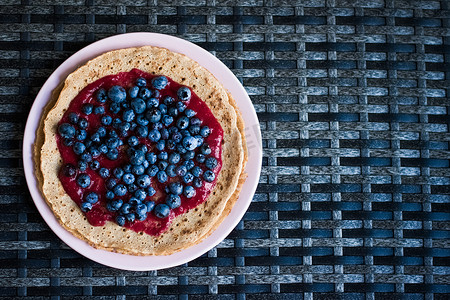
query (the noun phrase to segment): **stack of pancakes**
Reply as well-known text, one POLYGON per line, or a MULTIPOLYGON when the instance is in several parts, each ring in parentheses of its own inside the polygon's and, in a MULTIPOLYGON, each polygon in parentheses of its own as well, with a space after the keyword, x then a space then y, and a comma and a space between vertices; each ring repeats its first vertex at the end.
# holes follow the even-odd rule
POLYGON ((44 112, 37 134, 35 149, 36 174, 43 196, 61 225, 73 234, 96 248, 132 255, 168 255, 196 244, 211 234, 220 224, 229 213, 237 200, 246 176, 244 170, 247 160, 247 151, 242 117, 232 97, 212 74, 196 62, 184 55, 161 48, 147 46, 136 48, 129 48, 108 52, 88 62, 69 75, 63 83, 56 89, 44 112), (224 130, 224 137, 222 145, 222 159, 223 165, 218 177, 217 183, 205 202, 185 213, 176 217, 165 232, 158 236, 153 236, 131 230, 108 221, 104 226, 91 226, 84 214, 73 200, 66 193, 58 177, 62 162, 56 141, 57 125, 72 100, 87 85, 105 76, 130 71, 133 67, 152 74, 168 76, 178 83, 188 86, 206 103, 224 130))

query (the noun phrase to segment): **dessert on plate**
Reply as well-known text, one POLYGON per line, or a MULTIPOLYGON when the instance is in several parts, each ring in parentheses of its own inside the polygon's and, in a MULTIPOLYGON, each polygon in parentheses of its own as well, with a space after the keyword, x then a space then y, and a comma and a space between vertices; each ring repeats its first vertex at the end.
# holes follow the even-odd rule
POLYGON ((211 73, 187 56, 161 48, 146 46, 111 51, 94 58, 70 74, 55 92, 44 113, 37 134, 35 146, 36 173, 43 196, 61 225, 73 234, 96 248, 132 255, 169 255, 198 243, 213 232, 229 213, 237 199, 246 176, 244 172, 247 156, 243 119, 232 97, 211 73))

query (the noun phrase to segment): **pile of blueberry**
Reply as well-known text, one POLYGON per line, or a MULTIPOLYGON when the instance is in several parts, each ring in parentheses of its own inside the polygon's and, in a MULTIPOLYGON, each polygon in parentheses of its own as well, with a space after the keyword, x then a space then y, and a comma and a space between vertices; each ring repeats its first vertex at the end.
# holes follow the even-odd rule
MULTIPOLYGON (((153 77, 149 85, 144 77, 139 77, 131 88, 127 92, 123 87, 116 85, 107 90, 99 89, 95 95, 96 104, 83 104, 81 115, 73 112, 68 115, 69 122, 59 125, 58 131, 65 145, 72 148, 78 159, 77 166, 66 164, 63 169, 64 175, 71 177, 77 176, 76 181, 79 187, 86 189, 91 185, 91 178, 85 171, 89 168, 97 172, 105 181, 106 189, 107 209, 116 214, 116 222, 122 226, 127 222, 144 221, 152 210, 157 218, 166 218, 171 210, 181 206, 180 194, 189 199, 196 195, 196 188, 203 187, 204 181, 211 182, 215 179, 214 169, 219 165, 217 159, 210 155, 212 151, 209 144, 203 140, 210 135, 211 129, 207 126, 202 126, 202 121, 196 117, 196 112, 186 107, 191 97, 190 89, 183 86, 177 90, 176 99, 170 96, 161 97, 160 91, 166 88, 168 80, 165 76, 153 77), (125 164, 112 170, 102 167, 98 159, 102 155, 111 160, 118 160, 122 152, 126 155, 125 164), (101 123, 97 129, 87 131, 89 124, 85 116, 93 113, 100 115, 101 123), (165 202, 157 204, 149 199, 156 193, 155 187, 159 185, 166 194, 165 202)), ((99 195, 94 191, 85 191, 81 208, 85 212, 91 211, 93 205, 99 201, 99 195)))

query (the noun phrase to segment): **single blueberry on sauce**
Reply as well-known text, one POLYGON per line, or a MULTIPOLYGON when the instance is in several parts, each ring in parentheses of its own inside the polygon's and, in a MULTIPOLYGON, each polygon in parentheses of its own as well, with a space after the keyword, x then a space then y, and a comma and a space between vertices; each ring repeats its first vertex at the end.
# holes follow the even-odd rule
POLYGON ((58 125, 57 142, 63 161, 59 177, 66 192, 81 208, 90 224, 101 227, 107 220, 138 232, 144 232, 150 235, 159 235, 167 229, 174 217, 184 213, 202 203, 207 199, 215 184, 222 165, 221 154, 221 145, 223 138, 223 129, 208 107, 193 91, 165 76, 149 74, 134 68, 129 72, 124 72, 104 77, 88 85, 73 99, 58 125))

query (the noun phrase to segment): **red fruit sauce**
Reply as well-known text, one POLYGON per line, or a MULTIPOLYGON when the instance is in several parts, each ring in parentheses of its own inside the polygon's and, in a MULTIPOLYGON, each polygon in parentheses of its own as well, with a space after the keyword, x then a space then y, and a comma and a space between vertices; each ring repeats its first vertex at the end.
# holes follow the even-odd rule
MULTIPOLYGON (((196 112, 196 117, 202 121, 201 126, 209 126, 211 134, 203 142, 208 143, 213 153, 207 156, 217 158, 218 164, 213 171, 216 176, 214 181, 210 183, 203 180, 203 187, 195 188, 196 192, 195 196, 187 199, 182 193, 181 198, 181 206, 172 210, 167 218, 161 219, 155 216, 152 210, 145 221, 126 222, 124 226, 137 232, 143 232, 155 236, 159 235, 167 229, 174 218, 194 208, 205 201, 214 187, 220 170, 222 166, 221 153, 221 145, 223 138, 223 129, 208 107, 193 91, 191 99, 185 103, 188 108, 196 112)), ((124 72, 104 77, 88 85, 73 99, 58 125, 64 123, 69 123, 68 115, 73 112, 88 120, 89 124, 87 130, 88 136, 96 131, 100 126, 104 126, 107 130, 112 129, 111 125, 105 126, 101 124, 101 116, 110 115, 113 119, 121 116, 122 111, 115 115, 109 111, 109 99, 104 103, 98 102, 95 98, 95 93, 102 88, 106 90, 115 85, 120 85, 127 90, 134 85, 137 78, 144 77, 147 81, 147 87, 151 89, 151 79, 156 76, 134 68, 129 72, 124 72), (90 102, 95 106, 104 106, 106 114, 100 115, 92 113, 86 116, 82 111, 82 105, 90 102)), ((85 213, 87 219, 92 226, 102 226, 108 221, 114 221, 118 212, 111 212, 106 209, 107 200, 105 196, 106 190, 105 183, 106 179, 99 176, 98 171, 93 171, 88 167, 86 171, 82 172, 77 169, 76 175, 72 177, 66 177, 60 169, 59 178, 66 192, 80 206, 84 195, 93 191, 99 195, 99 200, 89 212, 85 213), (78 186, 76 180, 77 176, 82 173, 87 173, 91 179, 91 184, 85 189, 78 186)), ((128 137, 135 134, 129 130, 129 135, 125 137, 119 137, 124 143, 119 149, 119 158, 115 160, 109 160, 104 153, 95 159, 99 161, 101 166, 109 169, 113 179, 112 170, 117 167, 121 167, 129 163, 126 153, 128 137)), ((168 178, 167 182, 162 184, 158 182, 156 176, 151 178, 152 182, 151 186, 158 192, 153 196, 148 196, 144 201, 153 201, 157 204, 165 202, 166 195, 165 188, 170 182, 178 181, 184 183, 179 176, 168 178)), ((69 163, 76 166, 78 159, 71 146, 65 146, 61 137, 57 133, 57 144, 63 160, 63 166, 69 163)), ((181 85, 167 77, 168 83, 165 89, 161 90, 159 100, 161 104, 165 96, 171 96, 177 100, 177 91, 181 85)), ((159 153, 154 143, 147 139, 139 138, 140 142, 146 144, 150 151, 159 153)), ((125 204, 132 195, 128 193, 122 197, 114 197, 122 199, 125 204)), ((201 167, 203 171, 207 170, 203 164, 199 164, 194 160, 195 164, 201 167)), ((175 150, 163 149, 169 154, 175 150)), ((177 117, 174 121, 171 126, 175 126, 177 117)), ((200 153, 198 147, 194 153, 200 153)))

